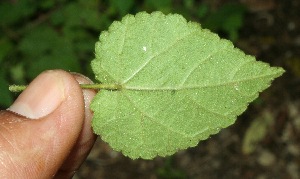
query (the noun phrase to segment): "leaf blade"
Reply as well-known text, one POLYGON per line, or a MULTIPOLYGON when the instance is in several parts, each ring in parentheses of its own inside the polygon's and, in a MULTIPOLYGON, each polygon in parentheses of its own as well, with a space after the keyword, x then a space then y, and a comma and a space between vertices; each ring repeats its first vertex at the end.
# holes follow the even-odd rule
POLYGON ((234 48, 231 42, 221 39, 216 35, 194 23, 188 22, 180 15, 166 15, 156 12, 151 14, 139 13, 135 16, 129 15, 124 17, 121 22, 114 22, 107 32, 102 33, 96 45, 96 58, 92 62, 92 68, 98 80, 106 84, 119 84, 123 88, 118 91, 100 91, 94 99, 91 105, 94 115, 92 125, 95 133, 101 135, 102 139, 110 144, 115 150, 120 151, 131 158, 138 158, 151 159, 158 155, 163 156, 170 155, 178 150, 197 145, 199 140, 203 140, 216 133, 221 129, 233 124, 237 116, 243 112, 249 103, 258 97, 258 93, 267 88, 272 80, 283 73, 283 69, 272 67, 265 63, 256 61, 254 57, 248 56, 238 49, 234 48))

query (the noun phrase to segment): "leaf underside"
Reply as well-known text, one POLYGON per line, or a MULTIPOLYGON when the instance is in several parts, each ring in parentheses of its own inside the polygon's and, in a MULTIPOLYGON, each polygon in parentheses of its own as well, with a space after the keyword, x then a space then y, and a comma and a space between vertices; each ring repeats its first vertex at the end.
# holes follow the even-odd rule
POLYGON ((92 123, 93 130, 114 149, 133 159, 138 158, 151 159, 157 156, 163 156, 170 155, 181 149, 185 149, 197 145, 200 140, 206 139, 211 135, 217 133, 221 129, 233 124, 237 116, 243 112, 251 101, 258 97, 258 93, 268 87, 273 79, 281 75, 285 71, 281 68, 271 67, 265 63, 256 61, 254 57, 246 55, 227 40, 221 39, 215 34, 206 29, 202 29, 199 24, 186 21, 181 15, 175 14, 164 15, 158 11, 150 14, 143 12, 135 15, 127 15, 120 21, 115 21, 108 30, 101 33, 99 42, 96 43, 96 57, 92 62, 92 67, 97 79, 104 84, 116 84, 122 87, 118 90, 102 90, 96 95, 90 107, 94 112, 92 123))

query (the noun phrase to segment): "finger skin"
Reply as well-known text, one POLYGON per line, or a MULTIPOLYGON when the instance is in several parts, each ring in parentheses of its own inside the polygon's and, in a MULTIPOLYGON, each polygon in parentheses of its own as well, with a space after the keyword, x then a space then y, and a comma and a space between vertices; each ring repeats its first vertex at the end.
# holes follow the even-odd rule
MULTIPOLYGON (((70 154, 56 175, 56 178, 71 178, 79 168, 80 166, 84 161, 92 148, 96 140, 97 136, 93 132, 91 126, 92 112, 89 107, 92 100, 96 93, 96 91, 94 90, 84 89, 83 92, 85 104, 85 119, 82 128, 82 130, 75 145, 70 154)), ((73 75, 80 85, 81 84, 92 84, 93 82, 89 79, 81 74, 77 74, 73 73, 73 75)))
MULTIPOLYGON (((86 155, 92 145, 88 142, 88 145, 81 145, 86 141, 94 141, 94 137, 89 130, 83 130, 89 132, 81 132, 89 123, 84 120, 90 120, 90 117, 85 118, 85 106, 83 93, 76 79, 70 73, 60 70, 52 70, 54 71, 41 73, 40 78, 47 73, 54 73, 61 76, 65 86, 64 91, 65 97, 61 104, 50 114, 39 119, 33 120, 24 117, 7 110, 0 111, 0 178, 53 178, 58 171, 57 179, 65 175, 60 175, 60 168, 64 163, 65 160, 70 158, 76 150, 83 150, 74 156, 86 155)), ((82 161, 71 167, 76 170, 82 161)), ((63 171, 70 171, 66 166, 63 171)), ((70 176, 69 172, 65 172, 66 176, 70 176)), ((90 99, 93 93, 87 95, 90 99)), ((82 156, 80 160, 85 160, 82 156)))

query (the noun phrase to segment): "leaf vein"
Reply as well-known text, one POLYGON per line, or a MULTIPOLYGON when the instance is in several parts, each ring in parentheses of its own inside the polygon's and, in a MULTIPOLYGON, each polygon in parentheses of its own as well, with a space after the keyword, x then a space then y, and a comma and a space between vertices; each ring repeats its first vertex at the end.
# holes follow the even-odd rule
POLYGON ((168 130, 178 134, 186 138, 190 137, 186 134, 179 131, 175 130, 168 126, 158 121, 140 108, 130 99, 130 97, 123 93, 123 94, 134 107, 136 110, 142 114, 143 114, 143 116, 147 117, 153 122, 167 129, 168 130))
POLYGON ((99 71, 102 70, 102 72, 106 73, 108 77, 109 76, 115 83, 117 82, 115 78, 107 71, 109 70, 106 70, 101 64, 98 66, 102 69, 99 69, 99 71))
POLYGON ((183 79, 183 80, 180 85, 181 86, 183 86, 187 80, 191 75, 200 65, 204 63, 216 54, 222 51, 223 50, 227 48, 225 47, 220 49, 219 49, 214 52, 213 53, 208 55, 204 60, 200 61, 198 62, 200 63, 196 63, 196 65, 192 67, 190 71, 189 70, 187 74, 183 79))
POLYGON ((126 36, 127 32, 128 21, 125 21, 124 26, 125 30, 124 28, 124 33, 122 34, 125 34, 121 37, 123 37, 120 44, 120 48, 118 52, 119 56, 121 54, 124 48, 125 43, 125 39, 127 35, 126 36))
POLYGON ((231 78, 231 80, 233 80, 238 72, 242 69, 240 68, 249 63, 251 63, 256 62, 254 61, 246 61, 242 63, 240 64, 242 65, 237 66, 236 69, 233 74, 231 78))
POLYGON ((248 81, 252 81, 257 79, 273 77, 274 74, 270 74, 266 75, 261 75, 249 78, 246 78, 238 80, 221 83, 208 85, 199 85, 183 86, 175 87, 169 86, 156 88, 150 87, 132 86, 123 86, 123 89, 129 90, 140 91, 174 91, 189 90, 205 88, 209 88, 222 86, 231 85, 237 83, 248 81))
POLYGON ((151 56, 147 59, 146 60, 135 72, 133 72, 131 76, 125 80, 124 79, 123 84, 126 84, 127 83, 143 69, 148 65, 150 61, 156 57, 157 57, 163 54, 164 53, 165 53, 169 50, 175 45, 185 38, 193 34, 198 31, 198 29, 193 31, 192 31, 184 36, 174 41, 174 43, 173 43, 161 51, 151 56))
POLYGON ((223 118, 227 118, 228 117, 223 114, 218 113, 214 111, 210 110, 202 105, 200 104, 195 100, 190 97, 187 98, 189 99, 200 108, 204 111, 208 112, 212 114, 223 118))

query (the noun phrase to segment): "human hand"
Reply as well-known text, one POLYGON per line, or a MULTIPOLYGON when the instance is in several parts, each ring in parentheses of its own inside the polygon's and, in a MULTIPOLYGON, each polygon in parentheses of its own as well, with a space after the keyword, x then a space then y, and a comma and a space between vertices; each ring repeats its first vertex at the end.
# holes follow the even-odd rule
POLYGON ((82 90, 78 83, 92 83, 86 78, 77 74, 71 74, 61 70, 51 70, 41 74, 34 80, 30 84, 25 91, 23 91, 11 107, 7 110, 0 111, 0 178, 71 178, 89 153, 96 139, 96 135, 93 134, 91 127, 91 120, 92 114, 89 109, 89 105, 96 91, 91 90, 82 90))

